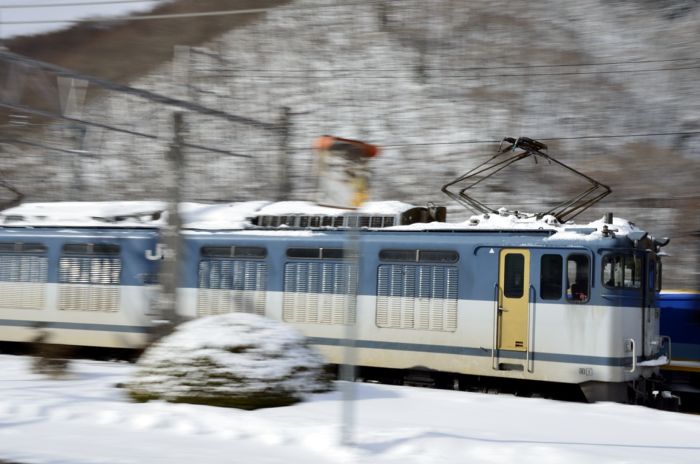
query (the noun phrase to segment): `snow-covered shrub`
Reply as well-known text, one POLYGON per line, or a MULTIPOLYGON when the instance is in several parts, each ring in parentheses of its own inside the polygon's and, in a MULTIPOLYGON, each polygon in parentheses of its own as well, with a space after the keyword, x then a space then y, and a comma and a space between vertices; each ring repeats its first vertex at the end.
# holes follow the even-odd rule
POLYGON ((129 396, 138 401, 148 401, 152 399, 248 409, 287 405, 300 401, 305 393, 328 391, 332 388, 331 378, 324 370, 323 359, 307 345, 305 338, 294 329, 279 322, 248 313, 231 313, 198 319, 182 324, 172 333, 149 347, 138 361, 135 376, 126 386, 129 396))

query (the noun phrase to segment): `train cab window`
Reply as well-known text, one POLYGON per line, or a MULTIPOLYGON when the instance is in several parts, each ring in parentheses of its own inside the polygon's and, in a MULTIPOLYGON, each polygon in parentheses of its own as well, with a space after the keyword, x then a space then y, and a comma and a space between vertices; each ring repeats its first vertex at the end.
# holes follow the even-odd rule
POLYGON ((524 265, 525 263, 523 254, 513 253, 505 255, 505 271, 504 296, 508 298, 520 298, 523 296, 524 286, 524 265))
POLYGON ((637 289, 641 288, 643 267, 641 255, 615 253, 617 254, 608 254, 603 257, 602 272, 603 284, 609 288, 626 288, 637 289))
POLYGON ((579 254, 569 255, 567 262, 567 299, 572 302, 586 302, 589 300, 590 288, 590 281, 589 277, 590 271, 590 264, 588 255, 579 254))
POLYGON ((547 254, 542 256, 541 260, 540 277, 540 294, 542 299, 547 300, 559 300, 562 295, 563 267, 563 257, 557 254, 547 254))

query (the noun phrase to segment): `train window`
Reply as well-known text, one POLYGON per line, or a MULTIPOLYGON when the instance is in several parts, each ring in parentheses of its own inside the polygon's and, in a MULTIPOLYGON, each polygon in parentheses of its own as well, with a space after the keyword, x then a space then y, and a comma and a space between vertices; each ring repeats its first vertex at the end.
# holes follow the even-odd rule
POLYGON ((357 254, 348 249, 338 248, 323 248, 321 254, 322 259, 345 259, 346 257, 350 258, 357 257, 357 254))
POLYGON ((404 261, 415 262, 438 263, 456 263, 459 259, 459 255, 456 251, 442 250, 381 250, 379 254, 379 259, 383 261, 404 261))
POLYGON ((5 243, 0 243, 0 253, 44 253, 47 251, 47 247, 43 244, 39 243, 8 242, 3 242, 5 243))
POLYGON ((201 248, 201 255, 204 257, 219 258, 234 258, 232 257, 250 259, 264 259, 267 254, 266 248, 262 247, 236 246, 216 247, 208 246, 201 248))
POLYGON ((201 255, 208 257, 232 257, 232 247, 201 247, 201 255))
POLYGON ((567 262, 567 300, 574 302, 587 302, 589 299, 589 273, 590 267, 588 255, 579 254, 569 255, 567 262))
POLYGON ((542 256, 541 260, 540 279, 540 294, 542 299, 547 300, 560 300, 562 293, 563 267, 563 260, 562 256, 555 254, 547 254, 542 256))
POLYGON ((516 253, 512 253, 505 256, 505 271, 504 296, 508 298, 520 298, 523 296, 524 284, 524 256, 516 253))
POLYGON ((641 255, 631 254, 608 254, 603 257, 602 272, 603 283, 606 287, 613 288, 629 288, 636 289, 641 288, 643 267, 641 255))
POLYGON ((266 257, 267 253, 266 248, 260 247, 236 246, 238 247, 234 247, 234 251, 233 256, 237 258, 242 258, 251 259, 253 258, 258 259, 262 259, 266 257))
POLYGON ((290 248, 286 250, 288 258, 307 259, 343 259, 351 255, 348 250, 341 248, 290 248))
POLYGON ((383 261, 405 261, 416 262, 418 259, 418 250, 381 250, 379 254, 379 259, 383 261))
POLYGON ((286 253, 288 257, 292 258, 309 259, 321 259, 321 248, 289 248, 286 253))
POLYGON ((118 255, 120 252, 120 246, 115 244, 96 244, 90 243, 70 244, 64 244, 62 249, 64 254, 89 254, 112 255, 118 255))
POLYGON ((449 263, 456 263, 459 259, 459 254, 454 251, 427 251, 421 250, 419 253, 419 261, 424 262, 449 263))

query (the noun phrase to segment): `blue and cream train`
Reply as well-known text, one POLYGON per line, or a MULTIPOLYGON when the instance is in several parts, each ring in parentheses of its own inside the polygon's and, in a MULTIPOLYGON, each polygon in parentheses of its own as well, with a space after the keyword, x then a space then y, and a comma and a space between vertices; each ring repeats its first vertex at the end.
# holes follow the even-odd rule
MULTIPOLYGON (((496 217, 478 216, 464 223, 429 222, 442 214, 425 208, 383 209, 378 204, 353 214, 315 208, 284 213, 283 205, 260 205, 244 205, 245 214, 235 215, 238 205, 192 207, 182 234, 181 273, 177 296, 179 316, 191 318, 233 311, 252 312, 294 325, 334 364, 343 364, 349 347, 355 364, 367 370, 433 373, 452 379, 475 378, 526 380, 579 386, 589 400, 638 401, 655 387, 660 367, 668 362, 670 339, 660 334, 660 311, 656 300, 661 281, 658 251, 665 243, 623 220, 601 220, 582 227, 558 224, 555 219, 502 215, 496 217), (206 211, 213 227, 194 212, 206 211)), ((141 349, 148 342, 153 322, 163 316, 154 312, 163 217, 140 203, 127 213, 107 216, 88 214, 89 207, 77 208, 90 219, 85 221, 63 217, 55 222, 28 206, 3 212, 0 230, 0 340, 141 349)))

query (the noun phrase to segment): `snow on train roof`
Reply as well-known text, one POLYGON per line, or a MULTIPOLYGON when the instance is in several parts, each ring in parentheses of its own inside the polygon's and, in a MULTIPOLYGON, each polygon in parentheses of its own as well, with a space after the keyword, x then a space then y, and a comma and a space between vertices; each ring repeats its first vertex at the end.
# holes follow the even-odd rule
MULTIPOLYGON (((107 202, 61 202, 27 203, 0 212, 0 225, 30 227, 113 227, 118 228, 141 227, 164 227, 167 223, 166 203, 161 201, 111 201, 107 202)), ((398 201, 370 202, 358 210, 351 210, 318 205, 314 203, 301 201, 271 202, 265 201, 249 201, 233 203, 213 204, 186 202, 179 204, 184 228, 203 230, 231 230, 252 228, 251 218, 264 215, 341 215, 350 212, 372 214, 397 215, 416 206, 398 201)), ((549 230, 554 233, 545 240, 566 240, 575 239, 595 240, 603 237, 603 229, 606 225, 602 219, 586 224, 577 225, 572 223, 561 224, 552 216, 539 217, 526 214, 512 214, 503 209, 498 214, 476 215, 463 222, 456 223, 444 222, 419 223, 389 227, 384 229, 409 231, 448 230, 549 230)), ((632 223, 622 218, 616 218, 606 226, 618 236, 641 230, 632 223)))

